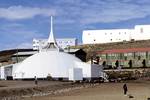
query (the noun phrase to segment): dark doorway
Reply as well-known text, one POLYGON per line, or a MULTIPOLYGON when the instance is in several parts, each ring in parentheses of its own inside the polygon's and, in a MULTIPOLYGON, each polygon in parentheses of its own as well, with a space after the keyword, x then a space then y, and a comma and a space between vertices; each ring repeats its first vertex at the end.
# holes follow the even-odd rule
POLYGON ((142 59, 141 58, 141 56, 138 56, 138 60, 142 59))
POLYGON ((143 67, 146 67, 146 61, 145 58, 142 62, 143 67))
POLYGON ((132 68, 132 60, 129 60, 129 64, 128 62, 130 68, 132 68))
POLYGON ((117 60, 115 64, 116 68, 120 67, 119 66, 119 61, 117 60))
POLYGON ((102 64, 104 68, 106 65, 106 61, 102 61, 104 62, 102 64))
POLYGON ((93 56, 91 56, 91 64, 93 64, 93 56))
POLYGON ((107 64, 106 66, 106 61, 103 61, 102 66, 104 69, 108 68, 107 64))
POLYGON ((99 64, 99 59, 100 59, 97 55, 96 60, 96 64, 99 64))

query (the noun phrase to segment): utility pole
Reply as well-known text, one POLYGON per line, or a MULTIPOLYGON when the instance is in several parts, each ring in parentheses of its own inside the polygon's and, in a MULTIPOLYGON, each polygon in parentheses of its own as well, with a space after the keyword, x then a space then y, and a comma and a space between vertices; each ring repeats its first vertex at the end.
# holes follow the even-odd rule
POLYGON ((17 60, 16 58, 18 64, 18 47, 17 49, 17 60))

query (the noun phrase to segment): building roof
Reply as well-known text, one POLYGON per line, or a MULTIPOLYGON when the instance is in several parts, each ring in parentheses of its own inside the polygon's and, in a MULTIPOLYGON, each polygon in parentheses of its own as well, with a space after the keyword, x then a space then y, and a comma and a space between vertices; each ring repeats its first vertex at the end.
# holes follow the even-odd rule
POLYGON ((70 68, 74 68, 75 66, 75 62, 81 62, 81 60, 72 55, 62 52, 60 52, 56 50, 47 50, 49 51, 41 52, 40 52, 31 56, 26 59, 16 68, 15 69, 14 74, 14 78, 34 78, 34 76, 37 76, 39 78, 47 77, 49 73, 52 77, 68 77, 68 69, 70 68))
POLYGON ((73 52, 73 53, 78 51, 79 50, 81 49, 64 49, 64 52, 73 52))
POLYGON ((24 52, 35 51, 37 50, 29 49, 9 49, 11 50, 6 50, 0 51, 0 56, 3 56, 16 53, 19 52, 24 52))
POLYGON ((21 55, 21 56, 26 55, 32 55, 38 53, 38 51, 28 51, 24 52, 18 52, 12 55, 14 56, 21 55))
POLYGON ((6 62, 13 56, 17 53, 18 54, 24 53, 27 52, 25 53, 30 52, 38 52, 32 49, 12 49, 10 50, 6 50, 0 51, 0 62, 6 62))

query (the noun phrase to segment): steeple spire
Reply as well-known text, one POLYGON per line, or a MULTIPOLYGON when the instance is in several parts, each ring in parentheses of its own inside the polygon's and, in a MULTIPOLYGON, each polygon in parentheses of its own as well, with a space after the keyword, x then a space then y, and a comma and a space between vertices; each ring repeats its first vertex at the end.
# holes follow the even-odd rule
POLYGON ((63 51, 63 49, 62 49, 58 46, 54 37, 53 28, 53 20, 51 15, 51 28, 50 32, 49 37, 46 44, 41 50, 46 50, 44 49, 49 50, 56 50, 63 51))
POLYGON ((53 26, 53 19, 51 15, 51 29, 50 34, 48 39, 48 43, 52 43, 56 44, 55 37, 54 39, 53 26))

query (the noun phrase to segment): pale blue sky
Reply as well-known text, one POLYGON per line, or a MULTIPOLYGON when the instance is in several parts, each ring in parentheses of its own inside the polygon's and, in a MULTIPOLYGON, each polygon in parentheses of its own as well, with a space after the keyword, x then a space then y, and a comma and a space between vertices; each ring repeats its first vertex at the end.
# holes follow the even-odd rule
POLYGON ((124 28, 134 28, 135 25, 140 24, 150 24, 150 0, 0 0, 0 50, 8 49, 13 48, 24 48, 31 47, 32 45, 32 39, 35 38, 47 38, 49 34, 50 28, 50 16, 53 15, 54 17, 54 29, 55 37, 58 38, 77 38, 80 44, 82 41, 82 31, 88 29, 101 29, 124 28))

